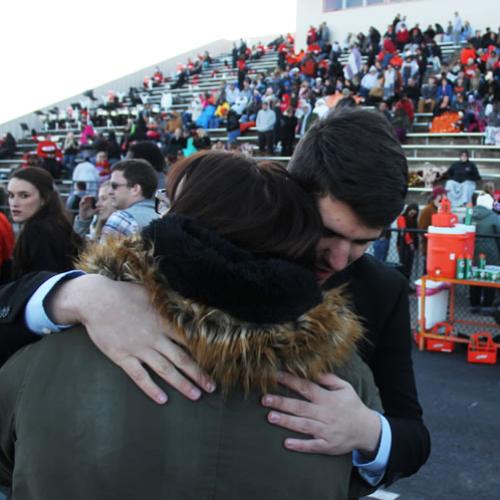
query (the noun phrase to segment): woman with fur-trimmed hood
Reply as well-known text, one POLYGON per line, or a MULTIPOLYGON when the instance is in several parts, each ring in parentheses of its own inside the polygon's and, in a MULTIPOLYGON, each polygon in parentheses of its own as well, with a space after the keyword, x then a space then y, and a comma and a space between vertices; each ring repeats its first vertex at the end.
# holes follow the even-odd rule
POLYGON ((270 388, 285 396, 289 391, 276 386, 279 369, 311 379, 332 371, 350 383, 367 406, 380 410, 380 401, 370 373, 355 351, 363 330, 339 289, 322 293, 310 269, 321 232, 321 221, 313 199, 296 184, 283 167, 275 163, 257 164, 254 160, 229 153, 205 151, 178 162, 169 174, 170 212, 146 228, 142 238, 114 239, 89 249, 79 262, 83 269, 119 280, 143 283, 150 293, 152 303, 177 331, 190 354, 217 384, 217 390, 194 403, 171 389, 167 406, 157 406, 135 387, 133 382, 95 348, 81 326, 70 333, 53 335, 24 349, 10 360, 0 372, 0 485, 12 487, 12 500, 105 498, 110 499, 240 499, 347 499, 365 495, 372 491, 353 470, 351 453, 334 457, 290 452, 283 447, 283 439, 295 433, 270 425, 259 399, 270 388))

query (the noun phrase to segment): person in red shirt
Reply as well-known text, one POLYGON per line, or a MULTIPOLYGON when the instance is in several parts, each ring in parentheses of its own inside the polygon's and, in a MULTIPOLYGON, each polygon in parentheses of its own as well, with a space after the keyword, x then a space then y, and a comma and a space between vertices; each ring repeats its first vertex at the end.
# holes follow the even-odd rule
POLYGON ((397 227, 400 231, 397 238, 397 247, 403 274, 410 280, 415 253, 419 243, 418 236, 415 232, 410 232, 406 230, 416 229, 418 226, 417 222, 418 218, 419 209, 417 204, 412 203, 408 205, 402 214, 397 219, 397 227))
POLYGON ((397 32, 395 37, 396 43, 397 46, 399 50, 403 50, 406 44, 409 43, 410 39, 410 34, 406 26, 404 24, 401 29, 397 32))
MULTIPOLYGON (((11 225, 8 219, 4 213, 0 212, 0 283, 8 282, 11 275, 11 268, 13 251, 15 243, 14 233, 11 225)), ((2 200, 1 205, 5 204, 2 200)))
POLYGON ((307 37, 306 41, 307 45, 310 45, 318 40, 318 35, 315 27, 311 25, 307 33, 307 37))
POLYGON ((409 119, 411 124, 413 124, 414 120, 414 106, 412 100, 408 98, 407 94, 404 91, 401 96, 401 98, 395 105, 395 110, 398 109, 403 109, 407 115, 409 119))
POLYGON ((471 57, 474 61, 475 60, 477 56, 476 51, 473 46, 472 43, 468 43, 467 46, 462 49, 460 53, 460 61, 462 65, 462 66, 466 66, 468 63, 468 61, 471 57))

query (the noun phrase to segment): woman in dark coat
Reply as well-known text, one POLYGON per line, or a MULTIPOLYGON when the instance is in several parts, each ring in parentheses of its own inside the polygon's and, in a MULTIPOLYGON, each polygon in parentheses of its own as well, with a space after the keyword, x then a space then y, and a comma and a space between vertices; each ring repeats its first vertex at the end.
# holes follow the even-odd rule
POLYGON ((105 498, 109 500, 128 498, 183 500, 258 500, 353 499, 372 491, 353 470, 351 452, 336 456, 289 452, 282 443, 291 432, 268 424, 259 399, 268 387, 276 386, 279 369, 313 379, 330 370, 349 380, 367 406, 380 408, 377 392, 369 370, 355 351, 363 329, 338 289, 322 293, 310 265, 323 227, 313 197, 301 190, 284 167, 275 163, 259 164, 242 156, 214 151, 197 153, 174 164, 167 182, 171 210, 144 229, 143 238, 111 239, 88 250, 80 261, 85 270, 120 280, 144 283, 153 304, 176 332, 183 345, 217 385, 217 389, 195 403, 172 391, 164 408, 153 404, 95 348, 82 328, 67 334, 50 336, 11 359, 0 378, 0 443, 9 443, 0 454, 0 484, 12 486, 13 498, 105 498))
POLYGON ((32 271, 44 271, 63 272, 74 268, 74 262, 83 244, 82 240, 73 230, 69 219, 54 188, 52 176, 45 170, 37 167, 29 167, 16 170, 10 177, 8 185, 8 199, 12 220, 22 227, 14 249, 13 262, 13 279, 17 278, 32 271))

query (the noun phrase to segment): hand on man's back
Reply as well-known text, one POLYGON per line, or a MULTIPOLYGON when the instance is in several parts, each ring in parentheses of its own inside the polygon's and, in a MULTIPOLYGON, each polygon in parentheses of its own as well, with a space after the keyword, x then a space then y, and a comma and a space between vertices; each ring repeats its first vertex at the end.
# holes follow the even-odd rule
POLYGON ((271 394, 265 395, 262 399, 263 405, 273 409, 268 415, 269 422, 296 432, 307 434, 313 438, 297 439, 291 438, 285 439, 285 447, 294 451, 338 455, 350 452, 357 448, 367 458, 374 457, 378 448, 381 432, 381 424, 378 414, 364 405, 350 384, 333 374, 323 375, 314 383, 286 373, 279 373, 279 383, 301 395, 306 401, 271 394))

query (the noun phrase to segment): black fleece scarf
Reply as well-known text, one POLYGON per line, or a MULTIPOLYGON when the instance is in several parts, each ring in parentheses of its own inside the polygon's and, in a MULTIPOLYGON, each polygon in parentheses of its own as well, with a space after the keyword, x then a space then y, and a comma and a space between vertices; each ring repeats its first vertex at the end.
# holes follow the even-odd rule
POLYGON ((155 220, 143 230, 143 237, 154 244, 154 255, 158 258, 160 271, 165 275, 171 287, 185 297, 219 309, 243 321, 262 323, 283 323, 294 320, 318 304, 322 301, 322 293, 317 284, 314 273, 298 265, 282 260, 257 256, 236 246, 212 231, 200 225, 195 219, 177 214, 170 214, 162 218, 155 220))

